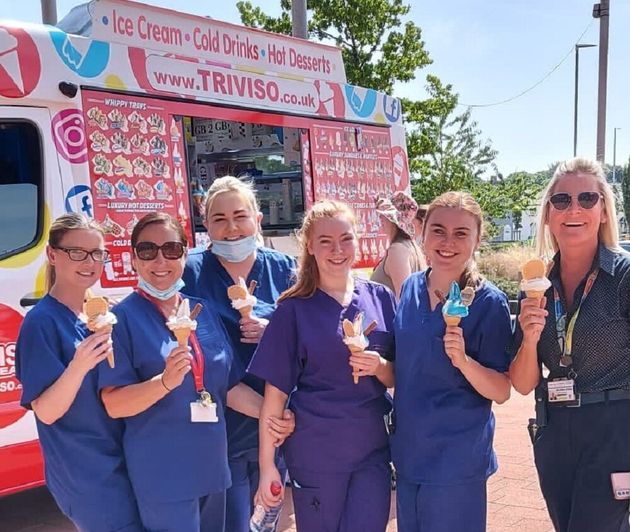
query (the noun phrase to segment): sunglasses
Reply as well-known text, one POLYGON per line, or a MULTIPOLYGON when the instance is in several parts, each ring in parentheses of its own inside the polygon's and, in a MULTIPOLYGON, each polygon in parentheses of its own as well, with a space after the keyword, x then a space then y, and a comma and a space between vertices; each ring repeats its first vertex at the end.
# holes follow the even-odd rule
POLYGON ((109 254, 108 250, 99 249, 95 249, 90 251, 80 248, 74 248, 54 247, 54 249, 65 252, 67 254, 71 261, 80 262, 86 260, 90 255, 94 262, 98 262, 101 263, 107 261, 109 254))
POLYGON ((160 246, 152 242, 139 242, 135 247, 136 256, 141 260, 147 261, 156 259, 159 250, 161 250, 163 257, 168 260, 175 260, 179 259, 184 255, 185 247, 181 242, 169 241, 160 246))
MULTIPOLYGON (((582 192, 577 195, 577 203, 584 209, 592 209, 598 202, 602 196, 597 192, 582 192)), ((572 196, 567 193, 556 193, 551 196, 549 200, 553 207, 557 210, 562 211, 567 209, 572 204, 573 200, 572 196)))

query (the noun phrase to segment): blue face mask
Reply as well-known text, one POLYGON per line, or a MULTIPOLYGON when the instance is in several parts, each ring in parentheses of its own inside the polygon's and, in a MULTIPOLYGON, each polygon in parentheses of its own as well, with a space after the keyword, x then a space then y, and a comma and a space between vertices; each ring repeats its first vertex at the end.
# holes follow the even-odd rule
POLYGON ((169 299, 178 293, 185 285, 185 284, 181 278, 176 281, 172 286, 167 289, 163 290, 159 290, 139 276, 138 277, 138 287, 149 295, 155 298, 160 300, 165 301, 169 299))
POLYGON ((236 241, 212 240, 211 252, 229 262, 236 263, 243 261, 255 251, 257 247, 257 235, 253 235, 236 241))

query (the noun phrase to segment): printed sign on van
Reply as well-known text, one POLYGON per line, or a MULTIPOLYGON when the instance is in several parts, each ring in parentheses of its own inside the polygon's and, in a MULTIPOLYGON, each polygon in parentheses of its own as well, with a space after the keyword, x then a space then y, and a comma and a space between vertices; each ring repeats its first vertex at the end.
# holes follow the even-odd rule
POLYGON ((22 314, 9 307, 0 303, 0 403, 2 403, 19 399, 21 392, 21 385, 15 376, 15 350, 18 333, 23 320, 22 314))
POLYGON ((253 68, 265 72, 272 72, 314 79, 322 79, 343 83, 347 82, 340 49, 334 47, 235 25, 152 6, 115 0, 100 0, 93 3, 92 16, 92 37, 99 40, 122 43, 129 46, 162 51, 177 55, 253 68))
POLYGON ((106 264, 101 282, 103 287, 135 286, 136 276, 132 266, 130 240, 133 228, 144 215, 154 211, 165 212, 178 219, 186 229, 188 236, 192 236, 189 216, 188 195, 184 165, 181 124, 167 110, 168 103, 119 95, 113 96, 97 92, 84 91, 83 95, 91 184, 94 206, 94 216, 106 231, 106 244, 112 259, 106 264))

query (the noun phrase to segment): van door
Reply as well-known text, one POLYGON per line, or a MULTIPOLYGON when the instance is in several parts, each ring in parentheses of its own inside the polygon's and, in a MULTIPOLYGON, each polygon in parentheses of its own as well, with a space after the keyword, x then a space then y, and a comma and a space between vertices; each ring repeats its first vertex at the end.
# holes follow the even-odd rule
POLYGON ((51 115, 48 109, 31 107, 0 107, 0 496, 43 483, 43 469, 33 414, 18 406, 22 387, 15 377, 15 344, 25 311, 43 295, 44 283, 44 254, 47 232, 51 219, 64 212, 63 195, 56 151, 51 129, 51 115))

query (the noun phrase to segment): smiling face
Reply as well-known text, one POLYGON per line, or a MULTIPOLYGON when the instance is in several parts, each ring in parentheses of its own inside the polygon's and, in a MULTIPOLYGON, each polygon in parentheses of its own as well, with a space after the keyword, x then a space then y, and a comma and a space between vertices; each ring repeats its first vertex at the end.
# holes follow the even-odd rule
POLYGON ((356 258, 357 248, 357 236, 351 221, 345 216, 340 214, 333 217, 324 217, 314 221, 307 247, 308 253, 314 257, 318 267, 320 280, 346 278, 350 275, 351 270, 356 258))
POLYGON ((446 207, 438 207, 432 211, 429 218, 424 221, 426 225, 423 240, 423 246, 428 262, 434 270, 447 271, 451 273, 453 278, 459 278, 472 258, 480 242, 480 235, 477 218, 471 213, 463 209, 446 207))
MULTIPOLYGON (((49 262, 55 269, 55 285, 74 286, 84 290, 90 287, 100 278, 103 268, 103 262, 97 262, 89 255, 82 261, 72 261, 67 252, 60 249, 55 249, 47 246, 47 257, 49 262)), ((57 248, 76 249, 87 251, 105 250, 104 241, 102 233, 94 229, 73 229, 66 232, 56 246, 57 248)))
MULTIPOLYGON (((175 284, 182 276, 186 258, 185 252, 181 258, 171 260, 164 258, 162 251, 159 250, 154 260, 142 260, 138 258, 134 249, 132 261, 134 267, 139 275, 151 285, 159 290, 166 290, 175 284)), ((165 242, 181 242, 180 237, 176 230, 166 225, 159 223, 153 223, 142 229, 138 236, 138 244, 144 242, 151 242, 161 247, 165 242)))
POLYGON ((571 195, 571 204, 564 210, 558 210, 549 203, 548 207, 546 221, 553 236, 561 249, 567 246, 591 246, 597 242, 600 225, 607 222, 605 208, 602 198, 590 209, 583 208, 576 199, 581 192, 599 192, 598 181, 593 175, 584 173, 568 174, 558 179, 550 194, 565 193, 571 195))
POLYGON ((242 194, 237 191, 230 191, 219 194, 212 199, 212 203, 207 214, 206 226, 208 230, 209 237, 213 240, 238 240, 255 235, 258 231, 262 218, 262 214, 254 211, 250 202, 242 194))

